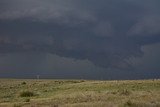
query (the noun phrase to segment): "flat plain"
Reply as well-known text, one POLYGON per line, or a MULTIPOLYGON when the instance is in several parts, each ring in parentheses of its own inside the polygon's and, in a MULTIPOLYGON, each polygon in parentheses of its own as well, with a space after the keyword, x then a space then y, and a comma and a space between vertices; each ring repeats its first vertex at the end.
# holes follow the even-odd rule
POLYGON ((160 107, 160 80, 121 80, 109 81, 87 80, 47 80, 21 79, 0 79, 0 107, 160 107))

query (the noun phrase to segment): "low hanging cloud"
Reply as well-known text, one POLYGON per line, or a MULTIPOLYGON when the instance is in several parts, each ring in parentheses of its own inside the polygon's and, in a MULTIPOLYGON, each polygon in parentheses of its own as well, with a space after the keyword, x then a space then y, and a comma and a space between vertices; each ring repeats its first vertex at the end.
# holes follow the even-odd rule
POLYGON ((0 13, 0 29, 2 29, 0 32, 0 53, 26 52, 30 51, 42 53, 48 53, 55 54, 62 57, 73 58, 79 60, 88 60, 97 66, 108 68, 113 68, 127 70, 133 70, 132 64, 129 59, 132 57, 143 57, 143 52, 141 49, 142 46, 156 43, 160 41, 160 25, 159 14, 157 10, 160 7, 150 8, 148 7, 153 7, 155 2, 160 3, 157 1, 151 3, 147 0, 138 1, 126 0, 115 1, 111 0, 95 0, 79 1, 69 0, 65 1, 59 0, 16 0, 12 1, 8 0, 2 0, 1 3, 2 5, 0 13), (153 13, 157 15, 153 17, 153 13))
POLYGON ((111 23, 106 21, 107 22, 99 22, 96 26, 94 30, 93 28, 93 33, 94 31, 96 35, 104 37, 102 36, 106 37, 104 36, 114 36, 114 29, 111 23))
POLYGON ((148 36, 159 35, 160 33, 160 16, 145 16, 145 17, 141 19, 130 29, 129 34, 129 35, 133 36, 137 35, 138 36, 148 36))

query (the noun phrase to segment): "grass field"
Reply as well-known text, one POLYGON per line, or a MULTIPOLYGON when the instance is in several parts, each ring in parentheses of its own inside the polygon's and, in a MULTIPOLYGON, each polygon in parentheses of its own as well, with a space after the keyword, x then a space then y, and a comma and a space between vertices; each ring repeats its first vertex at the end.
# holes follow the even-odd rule
POLYGON ((77 80, 27 80, 5 79, 0 79, 0 107, 160 107, 160 80, 147 80, 127 81, 99 81, 77 80))

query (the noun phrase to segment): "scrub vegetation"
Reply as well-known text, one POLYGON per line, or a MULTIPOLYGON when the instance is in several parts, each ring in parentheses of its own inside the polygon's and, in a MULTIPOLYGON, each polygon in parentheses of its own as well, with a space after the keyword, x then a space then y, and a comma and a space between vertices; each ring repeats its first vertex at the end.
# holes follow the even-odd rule
POLYGON ((112 81, 107 81, 85 80, 30 80, 4 79, 0 79, 0 107, 160 107, 160 80, 140 80, 112 81))

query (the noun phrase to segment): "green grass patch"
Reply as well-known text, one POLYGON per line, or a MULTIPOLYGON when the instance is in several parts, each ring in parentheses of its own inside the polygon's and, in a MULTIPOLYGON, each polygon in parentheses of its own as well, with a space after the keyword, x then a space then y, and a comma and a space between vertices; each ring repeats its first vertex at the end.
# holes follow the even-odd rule
POLYGON ((20 92, 19 96, 22 97, 31 97, 35 96, 35 93, 31 91, 24 91, 20 92))

